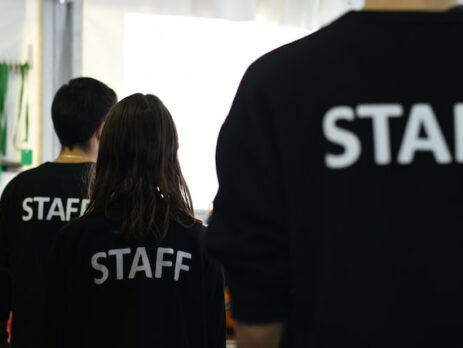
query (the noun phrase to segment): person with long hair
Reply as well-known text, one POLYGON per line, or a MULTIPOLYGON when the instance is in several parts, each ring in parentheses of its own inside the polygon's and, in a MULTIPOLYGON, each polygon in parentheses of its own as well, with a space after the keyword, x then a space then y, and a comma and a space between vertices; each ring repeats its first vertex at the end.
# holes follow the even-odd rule
POLYGON ((174 122, 169 112, 160 99, 152 95, 134 94, 122 100, 110 110, 101 136, 98 160, 92 172, 90 182, 90 203, 86 214, 64 228, 58 238, 50 261, 49 313, 53 324, 44 341, 45 347, 125 347, 174 347, 225 348, 223 277, 220 267, 207 257, 202 246, 203 226, 194 216, 192 201, 178 161, 178 138, 174 122))

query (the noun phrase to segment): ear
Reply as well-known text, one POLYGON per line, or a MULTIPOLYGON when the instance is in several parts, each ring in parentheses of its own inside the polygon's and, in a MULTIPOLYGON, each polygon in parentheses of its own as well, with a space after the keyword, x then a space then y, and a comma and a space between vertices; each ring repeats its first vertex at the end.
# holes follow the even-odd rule
POLYGON ((105 122, 106 121, 103 121, 96 130, 95 135, 97 140, 100 141, 101 136, 102 132, 105 122))

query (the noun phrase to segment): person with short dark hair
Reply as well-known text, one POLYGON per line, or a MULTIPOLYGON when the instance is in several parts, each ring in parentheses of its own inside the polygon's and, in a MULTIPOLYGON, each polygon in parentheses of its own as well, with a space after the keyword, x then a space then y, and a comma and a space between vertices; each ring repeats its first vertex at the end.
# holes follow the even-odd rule
POLYGON ((352 11, 311 35, 277 49, 254 62, 245 74, 228 117, 221 130, 217 147, 217 167, 219 186, 207 235, 209 251, 223 263, 231 293, 239 348, 272 348, 281 346, 295 348, 393 348, 463 347, 463 232, 463 78, 462 61, 463 14, 451 8, 458 6, 457 0, 365 0, 365 11, 352 11))
POLYGON ((91 156, 92 159, 96 159, 95 153, 99 147, 93 145, 98 142, 99 132, 109 109, 117 100, 116 93, 101 82, 92 78, 82 77, 71 80, 68 84, 64 85, 57 91, 53 101, 51 111, 54 128, 57 135, 63 148, 63 152, 79 150, 87 153, 83 156, 91 156))
POLYGON ((91 78, 76 78, 61 87, 54 97, 52 108, 52 116, 54 127, 62 146, 61 152, 54 162, 46 162, 38 167, 19 174, 5 188, 0 201, 0 270, 6 271, 11 281, 11 285, 6 284, 7 280, 0 284, 3 291, 11 290, 12 299, 10 304, 7 295, 0 297, 1 337, 5 337, 4 332, 6 326, 4 322, 10 309, 13 311, 12 334, 12 346, 19 348, 36 347, 43 331, 47 329, 44 319, 44 308, 46 265, 52 243, 58 230, 66 223, 79 216, 86 210, 88 204, 86 179, 90 165, 96 160, 101 129, 108 111, 118 101, 115 92, 103 83, 91 78))
POLYGON ((109 113, 101 137, 97 163, 92 172, 90 202, 87 214, 62 228, 51 256, 47 306, 51 324, 43 346, 49 348, 112 347, 116 348, 181 347, 225 348, 225 311, 222 273, 220 267, 206 256, 202 243, 204 228, 195 217, 191 198, 178 161, 178 139, 175 124, 168 110, 158 98, 152 95, 134 94, 120 101, 109 113))

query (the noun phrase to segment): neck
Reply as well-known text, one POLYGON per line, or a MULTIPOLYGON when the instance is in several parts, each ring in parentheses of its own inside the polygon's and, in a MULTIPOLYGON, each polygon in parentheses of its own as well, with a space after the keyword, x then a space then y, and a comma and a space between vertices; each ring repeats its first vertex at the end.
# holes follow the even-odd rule
POLYGON ((445 11, 451 8, 459 5, 458 0, 365 0, 365 4, 364 9, 374 11, 445 11))
POLYGON ((79 163, 96 162, 97 155, 95 151, 90 150, 86 151, 80 148, 76 147, 72 149, 67 147, 63 147, 59 155, 54 162, 57 163, 79 163))

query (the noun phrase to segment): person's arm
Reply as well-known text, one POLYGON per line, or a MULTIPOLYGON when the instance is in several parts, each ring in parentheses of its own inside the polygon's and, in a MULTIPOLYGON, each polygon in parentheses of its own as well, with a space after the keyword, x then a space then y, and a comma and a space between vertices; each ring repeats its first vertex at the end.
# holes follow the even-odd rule
POLYGON ((0 270, 0 348, 7 346, 7 341, 9 336, 7 330, 7 325, 10 314, 11 308, 11 281, 9 273, 0 270))
POLYGON ((221 130, 217 147, 217 171, 219 182, 219 190, 214 202, 214 208, 207 234, 207 243, 210 253, 220 261, 224 266, 232 297, 232 309, 235 319, 240 322, 258 326, 285 321, 289 310, 291 282, 291 274, 289 264, 289 238, 284 219, 286 209, 282 169, 279 162, 278 145, 272 112, 269 102, 271 96, 265 95, 266 91, 260 84, 258 66, 253 66, 246 74, 241 84, 229 115, 221 130))
POLYGON ((274 323, 262 325, 252 325, 237 323, 236 328, 236 332, 237 348, 278 348, 281 340, 283 329, 283 323, 274 323))
POLYGON ((4 191, 0 200, 0 348, 8 346, 7 341, 8 337, 7 328, 7 323, 10 315, 11 307, 11 280, 9 272, 8 251, 8 241, 7 237, 8 229, 7 219, 8 215, 7 209, 8 205, 7 201, 9 198, 11 189, 10 184, 4 191))
POLYGON ((208 308, 206 320, 207 320, 208 342, 208 348, 225 348, 226 344, 226 334, 225 311, 224 284, 223 274, 221 269, 217 263, 210 260, 208 260, 208 264, 206 267, 206 275, 207 286, 206 299, 208 308))
POLYGON ((0 325, 0 348, 9 348, 10 346, 8 342, 8 337, 7 333, 6 322, 1 322, 0 325))
POLYGON ((8 340, 8 336, 7 332, 6 321, 2 322, 0 322, 0 348, 7 348, 9 347, 8 340))
POLYGON ((63 242, 63 229, 58 234, 48 260, 47 281, 45 297, 45 306, 46 310, 44 319, 49 329, 43 333, 40 348, 59 348, 65 346, 65 341, 63 338, 64 330, 63 321, 65 317, 64 312, 66 304, 65 298, 66 264, 66 257, 65 245, 63 242))

